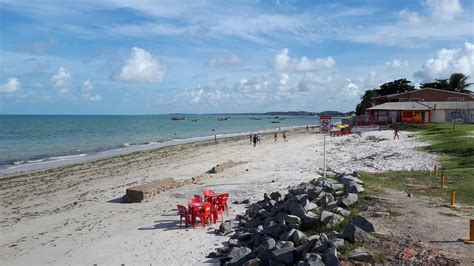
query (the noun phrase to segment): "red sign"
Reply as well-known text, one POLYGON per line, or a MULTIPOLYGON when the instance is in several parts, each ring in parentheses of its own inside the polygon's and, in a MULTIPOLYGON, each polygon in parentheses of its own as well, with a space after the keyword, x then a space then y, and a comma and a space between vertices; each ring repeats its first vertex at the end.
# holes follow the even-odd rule
POLYGON ((329 133, 330 129, 331 116, 320 116, 320 133, 325 134, 329 133))

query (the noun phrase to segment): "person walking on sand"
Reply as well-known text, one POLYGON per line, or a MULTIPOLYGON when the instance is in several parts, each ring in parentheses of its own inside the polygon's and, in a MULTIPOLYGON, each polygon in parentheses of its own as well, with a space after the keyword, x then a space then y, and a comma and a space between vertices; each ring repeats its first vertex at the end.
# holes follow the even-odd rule
POLYGON ((249 138, 250 136, 250 145, 252 145, 253 137, 253 133, 250 133, 249 138))
POLYGON ((275 131, 274 136, 274 142, 277 142, 277 134, 275 131))
POLYGON ((394 133, 394 138, 393 139, 397 138, 398 140, 399 138, 399 134, 400 132, 398 128, 395 128, 394 133))
POLYGON ((254 147, 256 147, 257 139, 257 135, 255 134, 253 134, 253 143, 254 147))
POLYGON ((284 142, 287 142, 287 140, 285 132, 283 132, 283 136, 284 142))

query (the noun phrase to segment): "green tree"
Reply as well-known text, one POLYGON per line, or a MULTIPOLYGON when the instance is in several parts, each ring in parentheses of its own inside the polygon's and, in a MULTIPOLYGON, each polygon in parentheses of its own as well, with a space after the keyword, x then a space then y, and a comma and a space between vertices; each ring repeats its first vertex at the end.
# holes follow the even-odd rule
POLYGON ((466 81, 470 78, 462 73, 452 73, 449 79, 449 89, 452 91, 464 93, 469 93, 472 91, 468 90, 469 85, 470 86, 474 83, 469 83, 466 81))
POLYGON ((380 86, 380 88, 377 92, 382 96, 398 93, 406 92, 415 90, 415 87, 411 84, 412 82, 406 79, 400 79, 389 82, 388 82, 380 86))
POLYGON ((356 115, 365 115, 367 111, 367 109, 373 106, 372 102, 372 98, 375 97, 380 96, 377 89, 374 89, 370 90, 366 90, 363 96, 361 96, 361 101, 356 107, 356 115))
POLYGON ((449 83, 447 79, 436 79, 435 82, 426 83, 422 83, 420 84, 420 88, 432 88, 442 90, 448 90, 449 86, 449 83))

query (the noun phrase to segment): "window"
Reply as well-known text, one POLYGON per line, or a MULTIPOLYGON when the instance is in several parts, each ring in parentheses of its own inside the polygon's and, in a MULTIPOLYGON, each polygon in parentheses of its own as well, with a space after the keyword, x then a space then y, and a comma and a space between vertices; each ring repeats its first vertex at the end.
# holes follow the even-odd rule
POLYGON ((450 101, 460 101, 460 98, 458 97, 448 97, 447 100, 450 101))

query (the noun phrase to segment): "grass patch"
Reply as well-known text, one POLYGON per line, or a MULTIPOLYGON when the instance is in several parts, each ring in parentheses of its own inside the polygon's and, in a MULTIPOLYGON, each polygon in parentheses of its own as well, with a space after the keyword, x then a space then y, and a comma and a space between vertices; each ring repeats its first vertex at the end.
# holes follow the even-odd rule
POLYGON ((341 247, 337 249, 337 250, 339 254, 339 259, 346 260, 348 259, 348 256, 351 251, 355 249, 363 246, 362 243, 349 243, 348 241, 344 241, 344 245, 341 247))
POLYGON ((440 154, 446 169, 444 170, 445 178, 445 185, 449 188, 445 189, 439 188, 439 177, 432 176, 430 172, 426 171, 395 171, 375 174, 363 173, 361 179, 367 183, 404 191, 411 193, 437 197, 441 198, 445 202, 449 202, 450 194, 452 190, 456 191, 456 201, 459 203, 474 206, 474 125, 470 125, 462 124, 456 125, 453 132, 453 124, 432 124, 430 125, 420 125, 398 126, 401 130, 417 132, 421 135, 420 140, 430 142, 430 145, 423 147, 422 149, 432 153, 440 154))

